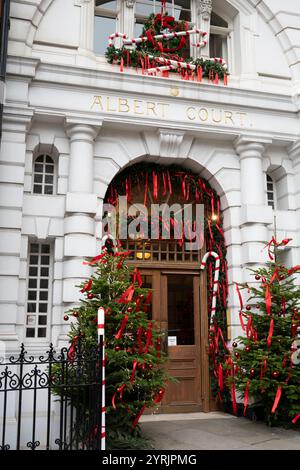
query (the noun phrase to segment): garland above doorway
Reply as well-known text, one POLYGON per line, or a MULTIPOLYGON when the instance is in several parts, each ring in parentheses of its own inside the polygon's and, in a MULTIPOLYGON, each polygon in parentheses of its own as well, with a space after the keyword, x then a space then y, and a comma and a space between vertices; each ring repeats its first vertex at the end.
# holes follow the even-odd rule
MULTIPOLYGON (((212 381, 212 390, 214 397, 221 401, 228 400, 228 395, 225 389, 225 378, 226 372, 222 368, 228 356, 228 351, 226 343, 227 337, 227 323, 226 319, 228 288, 226 249, 224 234, 222 228, 222 217, 220 209, 220 199, 216 192, 205 180, 191 172, 178 166, 163 166, 153 163, 138 163, 122 171, 110 184, 106 194, 106 202, 116 207, 120 196, 126 196, 129 204, 137 202, 135 198, 138 193, 138 199, 146 205, 150 202, 159 203, 162 198, 175 197, 179 202, 188 203, 192 200, 200 204, 204 204, 205 209, 204 230, 206 249, 219 254, 220 270, 216 301, 216 309, 213 322, 209 330, 209 350, 212 381)), ((215 258, 211 256, 207 259, 208 313, 210 323, 214 286, 214 274, 216 263, 215 258)), ((177 241, 183 246, 184 239, 177 241)), ((128 219, 129 224, 132 219, 128 219)))

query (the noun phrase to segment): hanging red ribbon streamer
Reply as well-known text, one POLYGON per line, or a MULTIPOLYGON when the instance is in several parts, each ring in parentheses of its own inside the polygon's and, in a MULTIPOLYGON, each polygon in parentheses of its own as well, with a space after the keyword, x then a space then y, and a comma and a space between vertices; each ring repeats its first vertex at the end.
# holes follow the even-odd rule
POLYGON ((137 359, 134 359, 132 372, 130 380, 130 383, 133 383, 134 381, 136 371, 137 365, 138 367, 138 363, 137 359))
POLYGON ((137 415, 132 425, 132 429, 134 429, 137 425, 139 421, 139 420, 144 412, 146 408, 146 403, 141 409, 137 415))
POLYGON ((154 200, 157 200, 158 194, 158 176, 155 172, 155 171, 152 172, 153 184, 153 194, 154 200))
POLYGON ((139 327, 137 331, 137 337, 138 349, 138 353, 141 354, 143 350, 142 339, 141 341, 142 335, 144 330, 143 327, 139 327))
POLYGON ((146 173, 145 180, 145 184, 144 199, 144 205, 145 207, 147 202, 148 188, 148 173, 146 173))
POLYGON ((295 424, 296 424, 299 419, 300 419, 300 414, 298 414, 293 418, 292 423, 295 424))
POLYGON ((239 313, 239 318, 241 326, 243 331, 245 331, 246 327, 245 329, 245 325, 243 319, 243 314, 241 310, 239 313))
POLYGON ((84 284, 84 286, 81 290, 80 292, 83 293, 91 290, 92 286, 92 281, 93 283, 92 279, 88 279, 90 280, 88 282, 84 284))
POLYGON ((165 393, 165 389, 161 389, 155 396, 153 400, 153 403, 157 404, 157 403, 161 402, 165 393))
POLYGON ((271 313, 271 309, 272 299, 270 291, 270 287, 268 284, 266 287, 265 298, 266 310, 268 315, 272 314, 271 313))
POLYGON ((95 264, 103 258, 106 254, 107 253, 101 253, 101 254, 94 257, 91 261, 87 262, 83 262, 84 265, 93 265, 95 264))
POLYGON ((139 289, 142 285, 142 279, 139 271, 137 267, 134 270, 133 279, 133 283, 137 282, 138 284, 139 289))
POLYGON ((237 406, 235 390, 234 383, 232 383, 231 388, 231 395, 232 399, 233 411, 236 416, 237 413, 237 406))
POLYGON ((249 390, 250 380, 247 380, 245 391, 244 400, 244 410, 243 415, 246 416, 246 411, 248 406, 249 394, 249 390))
POLYGON ((152 295, 152 291, 149 291, 146 298, 145 303, 147 305, 149 305, 151 302, 152 295))
POLYGON ((75 335, 77 336, 74 336, 71 346, 68 351, 67 356, 70 361, 73 361, 75 356, 75 347, 77 342, 79 338, 79 336, 75 335))
POLYGON ((128 289, 123 293, 121 297, 118 301, 118 303, 129 303, 132 299, 134 292, 134 284, 130 285, 128 289))
POLYGON ((277 390, 273 406, 271 412, 274 413, 275 413, 275 412, 277 408, 281 397, 282 391, 282 387, 283 386, 279 385, 277 390))
POLYGON ((126 326, 128 319, 128 315, 126 314, 123 319, 121 323, 121 325, 119 331, 116 333, 115 338, 115 339, 119 340, 122 336, 124 330, 126 326))
POLYGON ((289 276, 296 272, 296 271, 300 271, 300 265, 296 265, 298 266, 295 266, 288 270, 288 274, 289 276))
POLYGON ((147 354, 152 341, 152 330, 153 326, 152 322, 149 322, 148 325, 147 335, 145 348, 144 353, 147 354))
POLYGON ((222 392, 224 387, 223 386, 223 370, 221 362, 219 365, 218 374, 218 383, 220 391, 222 392))
POLYGON ((238 296, 240 304, 241 311, 243 308, 243 301, 239 287, 239 286, 236 282, 236 289, 238 296))
POLYGON ((271 340, 273 335, 274 327, 274 319, 271 319, 270 324, 269 331, 267 339, 267 347, 270 348, 271 344, 271 340))

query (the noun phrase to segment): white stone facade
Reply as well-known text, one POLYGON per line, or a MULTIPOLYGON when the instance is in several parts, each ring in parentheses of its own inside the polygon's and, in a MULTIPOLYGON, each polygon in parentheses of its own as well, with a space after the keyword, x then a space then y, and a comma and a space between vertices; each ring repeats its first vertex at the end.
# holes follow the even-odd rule
MULTIPOLYGON (((233 283, 248 279, 246 268, 266 261, 266 253, 261 251, 265 241, 273 236, 275 215, 278 238, 293 238, 285 257, 290 265, 300 264, 300 128, 299 124, 300 96, 300 3, 294 0, 285 0, 283 9, 281 0, 213 0, 211 7, 230 22, 231 30, 228 40, 229 86, 194 83, 173 78, 147 77, 127 68, 123 73, 94 53, 94 0, 12 0, 11 5, 11 19, 1 151, 1 206, 0 339, 6 342, 8 349, 16 349, 22 340, 31 348, 42 349, 50 340, 57 345, 65 341, 68 324, 62 320, 64 313, 78 298, 78 289, 74 286, 90 274, 90 268, 82 264, 83 259, 97 254, 102 203, 108 185, 116 173, 125 166, 136 161, 176 162, 199 173, 217 190, 221 198, 229 265, 231 330, 232 337, 239 333, 238 302, 233 283), (28 245, 30 241, 50 242, 53 255, 50 308, 46 338, 25 338, 28 265, 28 245), (52 156, 55 166, 54 194, 33 194, 33 164, 36 157, 46 153, 52 156), (275 182, 277 203, 274 211, 267 203, 266 172, 270 174, 275 182)), ((118 19, 118 30, 133 35, 133 2, 124 1, 118 19)), ((204 28, 209 28, 209 15, 200 0, 193 0, 192 8, 196 23, 204 28)))

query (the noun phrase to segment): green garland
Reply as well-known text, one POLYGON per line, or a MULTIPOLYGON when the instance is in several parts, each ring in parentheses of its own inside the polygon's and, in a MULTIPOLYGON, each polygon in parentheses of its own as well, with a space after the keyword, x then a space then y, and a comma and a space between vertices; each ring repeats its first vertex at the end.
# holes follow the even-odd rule
MULTIPOLYGON (((181 43, 183 36, 166 39, 162 39, 159 43, 161 48, 164 50, 168 49, 175 52, 168 52, 162 53, 155 43, 148 40, 143 43, 138 43, 135 50, 124 46, 117 48, 113 45, 108 47, 105 56, 109 64, 116 64, 120 65, 121 61, 127 66, 138 68, 142 68, 142 63, 149 54, 156 57, 164 57, 168 59, 185 62, 202 68, 202 76, 205 77, 217 76, 221 79, 228 75, 227 67, 222 63, 209 59, 202 59, 204 58, 194 59, 191 57, 183 58, 181 54, 184 47, 181 43)), ((165 28, 173 32, 187 31, 186 21, 175 21, 173 17, 165 15, 164 16, 151 14, 144 25, 141 37, 149 36, 149 34, 153 36, 160 34, 161 30, 165 28), (166 25, 163 21, 167 19, 166 25)), ((152 67, 158 66, 154 60, 150 60, 152 67)), ((175 69, 169 72, 177 72, 175 69)))

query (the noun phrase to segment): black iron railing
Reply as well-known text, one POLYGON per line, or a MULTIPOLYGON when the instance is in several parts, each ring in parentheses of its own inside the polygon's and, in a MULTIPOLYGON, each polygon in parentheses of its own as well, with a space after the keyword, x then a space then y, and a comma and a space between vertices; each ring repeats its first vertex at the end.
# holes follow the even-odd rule
POLYGON ((26 352, 24 345, 21 346, 19 354, 3 360, 0 364, 0 450, 18 449, 74 450, 101 449, 102 383, 102 353, 101 348, 82 351, 79 340, 75 347, 71 349, 63 348, 57 353, 51 344, 45 355, 38 356, 26 352))

